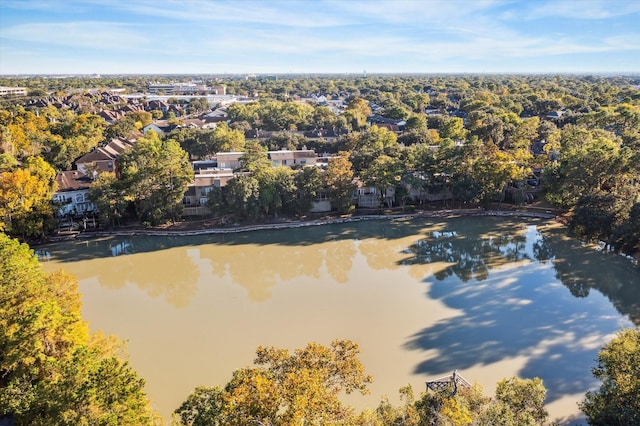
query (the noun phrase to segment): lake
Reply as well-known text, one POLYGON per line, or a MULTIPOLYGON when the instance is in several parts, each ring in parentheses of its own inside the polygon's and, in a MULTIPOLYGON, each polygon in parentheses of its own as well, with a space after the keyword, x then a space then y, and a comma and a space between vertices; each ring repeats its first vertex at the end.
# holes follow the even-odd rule
POLYGON ((335 338, 348 338, 360 344, 361 360, 374 379, 369 396, 349 396, 348 402, 358 408, 375 408, 383 394, 395 402, 398 388, 411 383, 417 394, 425 389, 425 381, 457 371, 469 381, 482 384, 487 394, 493 394, 496 382, 508 376, 541 377, 548 391, 547 405, 553 418, 571 419, 579 414, 576 403, 597 384, 590 371, 599 348, 621 328, 640 324, 640 270, 623 257, 597 251, 565 236, 565 229, 552 221, 519 218, 461 217, 448 219, 433 218, 378 220, 281 230, 174 237, 115 237, 71 241, 37 248, 46 252, 45 271, 63 268, 77 277, 83 298, 83 315, 92 328, 127 340, 130 363, 147 382, 147 391, 154 407, 167 419, 197 385, 225 385, 234 369, 251 365, 258 345, 296 349, 311 341, 327 345, 335 338))

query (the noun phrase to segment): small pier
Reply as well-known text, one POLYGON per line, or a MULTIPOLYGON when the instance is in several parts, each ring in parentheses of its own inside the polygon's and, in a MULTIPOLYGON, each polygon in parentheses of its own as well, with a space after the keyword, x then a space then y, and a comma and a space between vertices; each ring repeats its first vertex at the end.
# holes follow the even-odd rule
POLYGON ((457 370, 454 370, 452 374, 429 381, 426 382, 426 386, 428 390, 437 391, 449 388, 452 384, 456 393, 458 388, 471 388, 472 386, 464 377, 457 373, 457 370))

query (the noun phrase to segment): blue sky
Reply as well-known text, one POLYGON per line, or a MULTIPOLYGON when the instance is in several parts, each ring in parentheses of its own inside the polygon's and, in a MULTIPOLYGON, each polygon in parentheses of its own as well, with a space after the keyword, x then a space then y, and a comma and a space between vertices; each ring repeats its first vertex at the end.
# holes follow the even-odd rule
POLYGON ((279 1, 221 0, 0 0, 0 74, 229 73, 385 73, 493 73, 563 73, 640 72, 640 0, 509 1, 505 0, 393 0, 279 1))

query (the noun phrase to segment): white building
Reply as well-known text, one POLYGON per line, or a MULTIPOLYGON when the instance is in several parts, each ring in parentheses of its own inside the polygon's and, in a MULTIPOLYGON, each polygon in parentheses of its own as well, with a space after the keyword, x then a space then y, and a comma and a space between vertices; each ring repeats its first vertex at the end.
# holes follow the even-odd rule
POLYGON ((54 193, 53 198, 54 203, 58 208, 55 214, 59 217, 71 216, 74 217, 79 217, 89 213, 93 213, 97 207, 89 200, 89 188, 93 180, 80 171, 74 170, 59 172, 56 177, 56 181, 58 184, 58 190, 54 193))
POLYGON ((0 86, 0 96, 26 96, 27 94, 27 89, 24 87, 14 87, 0 86))

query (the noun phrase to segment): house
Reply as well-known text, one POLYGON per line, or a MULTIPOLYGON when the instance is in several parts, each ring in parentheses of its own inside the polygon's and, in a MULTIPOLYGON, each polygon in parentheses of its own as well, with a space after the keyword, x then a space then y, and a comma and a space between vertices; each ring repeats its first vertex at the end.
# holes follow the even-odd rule
POLYGON ((240 160, 244 153, 245 152, 221 152, 216 154, 217 164, 220 169, 230 169, 232 170, 240 168, 240 160))
POLYGON ((206 205, 209 192, 215 187, 220 188, 226 186, 227 182, 236 176, 232 170, 224 170, 208 167, 203 160, 200 164, 194 164, 194 181, 188 187, 183 198, 183 215, 189 216, 205 215, 211 213, 206 205))
POLYGON ((147 103, 147 111, 159 110, 160 111, 164 113, 168 112, 169 108, 169 104, 163 101, 159 100, 152 100, 147 103))
POLYGON ((53 195, 53 202, 58 208, 55 213, 57 217, 63 217, 68 216, 77 217, 92 213, 96 211, 96 206, 89 200, 89 189, 93 180, 83 173, 77 170, 59 172, 56 177, 56 181, 58 185, 58 189, 53 195))
POLYGON ((311 213, 322 213, 331 211, 331 202, 325 190, 322 190, 317 194, 316 199, 312 202, 312 206, 310 210, 311 213))
POLYGON ((282 166, 286 166, 290 167, 296 165, 304 166, 307 165, 315 165, 317 157, 314 150, 296 150, 294 151, 283 149, 278 151, 268 151, 267 155, 275 167, 282 166))
POLYGON ((228 113, 226 109, 222 108, 217 108, 217 109, 202 116, 201 119, 206 122, 213 123, 217 122, 226 121, 228 120, 228 113))
POLYGON ((157 121, 159 122, 149 124, 141 129, 145 135, 150 131, 154 131, 161 136, 172 131, 173 130, 178 127, 176 124, 167 124, 164 120, 163 122, 157 121))
POLYGON ((113 124, 117 122, 118 120, 124 116, 124 114, 118 111, 102 110, 96 115, 98 115, 104 119, 108 124, 113 124))
POLYGON ((551 111, 544 117, 551 120, 557 120, 561 119, 565 111, 559 110, 556 111, 551 111))
POLYGON ((133 146, 136 140, 129 140, 121 138, 113 138, 106 146, 95 148, 95 149, 76 160, 76 167, 81 173, 88 174, 90 169, 95 170, 99 173, 104 171, 117 173, 117 167, 116 160, 125 150, 133 146))
POLYGON ((383 197, 381 197, 378 189, 372 186, 365 185, 360 179, 356 179, 354 183, 356 187, 353 196, 353 203, 359 207, 370 208, 379 208, 382 202, 388 205, 392 205, 395 200, 395 188, 391 187, 387 188, 383 197))

